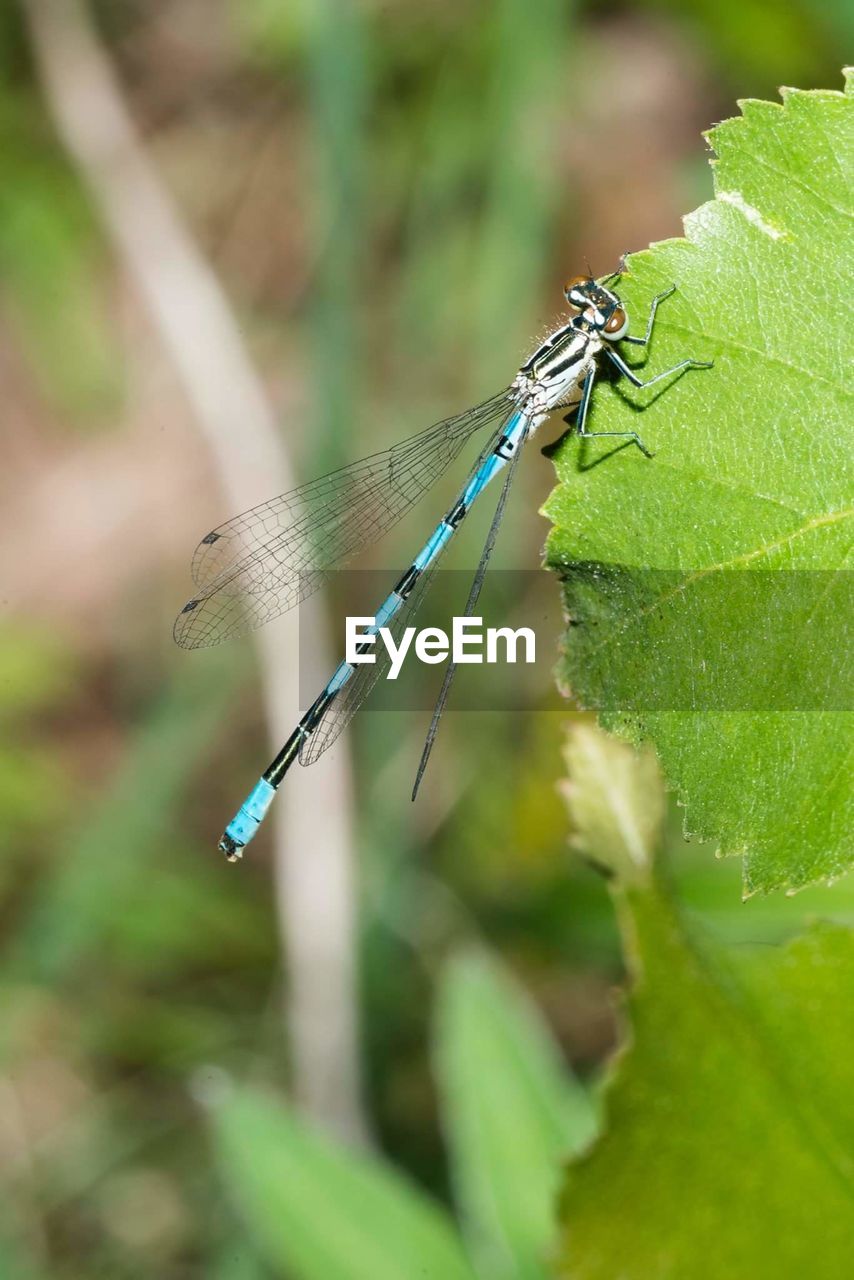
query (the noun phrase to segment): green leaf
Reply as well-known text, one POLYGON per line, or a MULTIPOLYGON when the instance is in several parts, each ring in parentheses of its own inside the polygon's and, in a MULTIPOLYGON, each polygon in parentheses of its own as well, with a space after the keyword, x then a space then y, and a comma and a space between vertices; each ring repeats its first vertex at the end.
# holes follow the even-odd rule
POLYGON ((485 955, 464 956, 447 966, 441 991, 437 1032, 437 1065, 445 1126, 450 1146, 455 1187, 466 1230, 481 1274, 491 1280, 541 1280, 550 1273, 544 1264, 554 1236, 554 1208, 562 1161, 588 1144, 596 1132, 596 1117, 588 1096, 560 1061, 558 1050, 529 1001, 485 955))
POLYGON ((662 829, 646 825, 650 838, 637 835, 663 798, 663 787, 644 758, 588 725, 571 729, 566 753, 574 776, 566 794, 577 845, 586 856, 609 867, 634 990, 629 1001, 630 1047, 618 1061, 605 1101, 604 1137, 568 1173, 561 1209, 564 1232, 559 1273, 565 1280, 716 1280, 723 1276, 786 1279, 809 1274, 829 1279, 849 1275, 854 1242, 854 1114, 850 1106, 850 1044, 854 1026, 854 930, 825 922, 783 946, 725 946, 710 940, 677 902, 670 886, 669 865, 656 849, 662 829), (625 851, 641 847, 645 857, 628 857, 625 851), (601 814, 622 816, 610 828, 601 814), (628 832, 621 850, 615 831, 628 832))
POLYGON ((827 1280, 849 1276, 854 1249, 854 1116, 850 1104, 850 1049, 854 1029, 854 933, 836 925, 817 925, 789 946, 726 954, 690 929, 660 885, 629 891, 622 904, 623 926, 631 944, 636 987, 629 1006, 633 1040, 607 1096, 607 1133, 593 1153, 570 1172, 562 1207, 565 1234, 559 1274, 567 1280, 718 1280, 723 1276, 763 1278, 814 1276, 827 1280))
POLYGON ((557 452, 559 483, 546 508, 553 524, 547 559, 563 578, 570 620, 560 677, 583 705, 598 708, 603 724, 635 742, 652 739, 668 779, 687 806, 687 827, 728 854, 745 853, 745 887, 749 893, 834 877, 850 866, 854 852, 850 721, 851 671, 844 637, 851 621, 850 575, 833 572, 845 567, 851 551, 852 423, 846 380, 851 363, 851 166, 854 101, 850 93, 783 91, 783 105, 746 100, 741 116, 712 130, 716 199, 685 219, 686 239, 665 242, 632 257, 620 289, 639 333, 653 296, 676 281, 677 292, 662 303, 645 366, 646 378, 685 357, 714 358, 715 365, 646 392, 602 384, 595 390, 590 429, 639 432, 656 455, 650 462, 634 446, 570 439, 557 452))
POLYGON ((221 1173, 258 1244, 273 1266, 295 1280, 442 1280, 473 1280, 473 1274, 448 1218, 439 1207, 377 1159, 338 1148, 284 1108, 258 1094, 246 1092, 222 1106, 216 1122, 221 1173))

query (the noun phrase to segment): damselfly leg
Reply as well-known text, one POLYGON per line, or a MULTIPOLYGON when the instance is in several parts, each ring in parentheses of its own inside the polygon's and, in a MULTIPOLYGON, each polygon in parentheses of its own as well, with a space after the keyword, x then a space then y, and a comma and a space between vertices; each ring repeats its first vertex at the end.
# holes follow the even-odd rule
POLYGON ((595 369, 591 369, 587 375, 584 382, 581 401, 579 405, 576 426, 576 431, 579 437, 586 439, 601 437, 627 438, 634 442, 648 459, 654 456, 642 441, 637 432, 633 431, 619 432, 587 432, 586 427, 586 422, 595 376, 595 369))
POLYGON ((626 335, 622 340, 635 345, 644 346, 648 344, 653 330, 657 309, 661 302, 672 295, 676 290, 676 283, 655 296, 651 303, 647 321, 646 331, 643 337, 626 335))
POLYGON ((650 387, 663 380, 690 368, 707 369, 713 367, 713 361, 702 361, 692 358, 686 358, 669 368, 646 380, 640 379, 633 369, 629 366, 615 350, 609 348, 604 352, 620 373, 624 376, 637 388, 641 389, 650 387))
MULTIPOLYGON (((647 388, 675 374, 680 373, 690 368, 713 368, 713 362, 699 360, 689 357, 646 380, 642 380, 637 374, 622 358, 613 346, 606 346, 604 352, 615 367, 637 388, 647 388)), ((653 331, 657 309, 661 303, 676 291, 677 286, 674 284, 654 297, 651 304, 644 337, 634 337, 626 334, 620 340, 640 346, 648 345, 653 331)), ((652 456, 648 451, 644 449, 648 456, 652 456)))

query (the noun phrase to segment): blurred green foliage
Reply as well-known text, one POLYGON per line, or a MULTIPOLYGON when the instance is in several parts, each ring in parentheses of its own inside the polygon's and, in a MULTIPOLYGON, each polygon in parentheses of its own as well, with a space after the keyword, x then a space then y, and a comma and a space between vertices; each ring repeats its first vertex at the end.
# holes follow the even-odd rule
MULTIPOLYGON (((521 0, 488 5, 219 2, 200 24, 197 5, 103 1, 95 9, 133 114, 240 310, 247 339, 273 388, 297 382, 287 432, 307 476, 389 441, 493 389, 558 304, 557 282, 587 256, 603 271, 627 245, 665 178, 679 195, 661 235, 677 230, 682 192, 695 184, 701 143, 670 128, 685 113, 700 126, 731 112, 732 93, 768 95, 778 80, 836 85, 843 6, 789 5, 780 30, 777 7, 697 6, 543 4, 534 23, 521 0), (650 42, 669 60, 650 93, 677 85, 663 112, 660 168, 620 143, 637 99, 620 98, 621 85, 648 74, 650 42), (618 180, 631 182, 632 199, 609 195, 618 180)), ((270 870, 262 852, 236 876, 212 852, 219 826, 266 750, 260 707, 237 649, 212 662, 167 655, 170 615, 183 597, 183 550, 146 537, 115 531, 113 563, 121 586, 103 587, 97 556, 81 553, 61 575, 69 598, 22 605, 0 638, 3 1019, 0 1062, 1 1272, 18 1277, 256 1280, 276 1274, 226 1196, 209 1144, 207 1111, 239 1079, 285 1093, 287 1064, 270 870)), ((618 937, 600 875, 567 860, 565 818, 554 785, 567 710, 544 688, 541 712, 449 716, 426 797, 413 816, 406 795, 420 747, 418 717, 380 712, 355 726, 361 881, 361 1011, 369 1111, 388 1156, 435 1195, 451 1199, 428 1048, 435 983, 451 950, 474 939, 499 954, 545 1011, 579 1077, 594 1076, 616 1036, 608 992, 622 971, 618 937)), ((64 461, 107 425, 117 450, 144 413, 153 454, 173 438, 172 403, 160 397, 160 365, 127 319, 135 304, 49 122, 17 9, 0 9, 0 318, 6 394, 6 498, 33 482, 36 461, 62 512, 64 461)), ((673 873, 690 908, 735 945, 790 937, 810 909, 851 916, 852 888, 739 907, 739 870, 673 838, 673 873)), ((501 550, 518 564, 536 564, 546 526, 533 514, 549 486, 549 467, 533 459, 507 524, 501 550)), ((183 457, 186 503, 208 519, 199 465, 183 457)))
POLYGON ((662 856, 662 783, 651 754, 637 760, 631 748, 597 731, 576 727, 569 735, 567 758, 571 781, 567 797, 577 848, 609 872, 634 982, 626 1011, 631 1030, 624 1054, 614 1063, 604 1099, 605 1121, 601 1140, 568 1171, 560 1212, 564 1231, 558 1274, 568 1280, 606 1280, 618 1273, 628 1280, 690 1276, 705 1280, 733 1274, 768 1279, 814 1272, 831 1280, 848 1274, 852 1249, 849 1081, 846 1046, 852 1034, 851 995, 854 988, 854 932, 850 926, 815 923, 785 947, 721 947, 682 907, 662 856))
POLYGON ((223 1102, 214 1117, 222 1177, 264 1254, 298 1280, 392 1280, 416 1274, 440 1280, 469 1280, 476 1275, 519 1280, 547 1280, 549 1248, 554 1234, 553 1207, 562 1159, 583 1150, 598 1128, 594 1107, 585 1089, 560 1065, 558 1051, 535 1009, 495 963, 473 952, 459 956, 444 969, 434 1041, 444 1129, 450 1146, 460 1222, 455 1232, 447 1214, 375 1157, 352 1154, 334 1146, 272 1101, 249 1091, 223 1102))
POLYGON ((770 0, 696 0, 689 7, 677 0, 651 0, 650 6, 681 25, 691 40, 705 40, 722 76, 729 81, 737 95, 766 96, 782 84, 819 88, 827 72, 828 52, 854 37, 854 12, 846 0, 831 0, 827 3, 804 0, 782 5, 770 0))
POLYGON ((568 735, 566 797, 575 850, 608 874, 635 983, 630 1002, 631 1038, 604 1092, 607 1123, 600 1122, 597 1102, 567 1070, 538 1014, 494 960, 469 949, 444 965, 433 1037, 442 1122, 451 1164, 458 1234, 436 1204, 375 1155, 350 1153, 256 1089, 218 1099, 212 1116, 222 1178, 261 1253, 293 1280, 369 1280, 410 1276, 543 1280, 556 1272, 567 1277, 653 1276, 794 1275, 817 1263, 822 1275, 843 1277, 850 1257, 850 1176, 840 1124, 847 1087, 845 1019, 853 978, 851 926, 816 925, 784 948, 719 946, 679 902, 667 853, 680 848, 679 834, 667 824, 665 787, 652 751, 641 755, 590 725, 575 725, 568 735), (558 1249, 554 1222, 555 1188, 569 1161, 562 1213, 566 1236, 558 1249))
POLYGON ((0 810, 4 818, 0 839, 3 852, 2 875, 5 888, 11 894, 36 841, 50 834, 67 810, 71 799, 71 786, 60 757, 43 738, 36 727, 40 718, 50 716, 71 699, 76 666, 59 638, 46 630, 22 624, 0 630, 0 719, 4 732, 0 747, 0 810))
POLYGON ((33 86, 10 81, 0 92, 0 152, 3 180, 0 184, 0 277, 3 283, 3 311, 33 370, 39 389, 67 420, 82 429, 103 423, 119 408, 122 386, 116 345, 109 325, 105 251, 81 187, 58 147, 33 86))

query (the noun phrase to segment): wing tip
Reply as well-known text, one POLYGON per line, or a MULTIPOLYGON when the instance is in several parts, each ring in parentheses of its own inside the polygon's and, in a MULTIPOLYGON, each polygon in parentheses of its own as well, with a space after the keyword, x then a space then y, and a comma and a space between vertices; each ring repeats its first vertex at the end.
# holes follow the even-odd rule
POLYGON ((196 619, 190 617, 202 602, 199 598, 193 598, 186 603, 176 618, 173 627, 173 639, 178 646, 187 649, 193 649, 199 647, 199 638, 194 634, 193 623, 196 619))

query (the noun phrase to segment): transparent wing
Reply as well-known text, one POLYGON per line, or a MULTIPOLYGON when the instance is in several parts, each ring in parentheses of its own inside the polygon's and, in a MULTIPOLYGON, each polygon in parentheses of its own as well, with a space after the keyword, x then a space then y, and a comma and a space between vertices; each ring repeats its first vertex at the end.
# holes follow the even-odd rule
POLYGON ((179 614, 174 627, 175 641, 185 649, 209 646, 246 631, 256 629, 312 594, 323 583, 325 573, 380 537, 437 481, 473 433, 507 414, 511 405, 509 390, 459 415, 434 425, 410 439, 257 506, 214 529, 202 539, 193 557, 192 572, 198 591, 179 614))
MULTIPOLYGON (((365 700, 378 680, 385 677, 391 661, 386 645, 378 643, 375 647, 376 661, 372 664, 364 664, 356 667, 354 674, 329 705, 314 729, 301 743, 299 755, 300 764, 307 765, 313 763, 336 740, 365 700)), ((387 625, 395 641, 395 646, 399 646, 402 635, 423 600, 443 552, 443 548, 429 567, 420 574, 404 604, 387 625)), ((500 426, 491 436, 470 472, 469 479, 473 476, 493 449, 507 416, 506 411, 500 426)))

